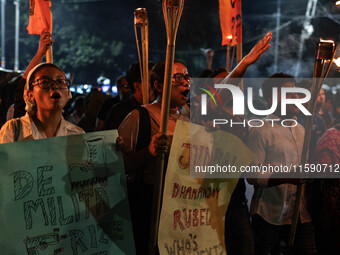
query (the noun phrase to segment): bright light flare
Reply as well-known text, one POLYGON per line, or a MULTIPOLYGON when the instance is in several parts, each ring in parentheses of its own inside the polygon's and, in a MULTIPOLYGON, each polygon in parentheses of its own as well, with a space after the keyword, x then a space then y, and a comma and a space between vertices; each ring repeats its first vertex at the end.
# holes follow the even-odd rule
POLYGON ((334 4, 337 6, 339 6, 340 5, 340 1, 338 1, 334 4))
POLYGON ((231 40, 233 37, 234 36, 231 35, 227 36, 227 39, 231 40))
POLYGON ((334 45, 334 41, 332 40, 324 40, 321 38, 320 37, 320 42, 333 43, 334 45))
POLYGON ((339 67, 340 67, 340 57, 336 59, 334 57, 334 60, 333 60, 335 64, 339 67))

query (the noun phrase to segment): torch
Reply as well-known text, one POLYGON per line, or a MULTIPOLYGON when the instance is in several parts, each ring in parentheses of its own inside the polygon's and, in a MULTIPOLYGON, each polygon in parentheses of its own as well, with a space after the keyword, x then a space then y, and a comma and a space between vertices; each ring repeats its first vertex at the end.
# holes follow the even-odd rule
MULTIPOLYGON (((307 106, 308 110, 312 115, 306 117, 305 130, 304 141, 301 159, 301 165, 305 165, 307 162, 307 158, 312 128, 312 123, 317 99, 322 85, 327 76, 333 61, 336 50, 336 46, 334 42, 330 40, 324 40, 320 39, 320 40, 316 45, 315 64, 314 68, 313 81, 311 89, 311 98, 307 106), (327 62, 328 62, 328 66, 325 68, 327 62)), ((293 246, 295 237, 299 214, 299 210, 302 190, 304 185, 300 183, 297 188, 295 204, 289 241, 288 244, 289 246, 293 246)))
POLYGON ((208 49, 206 53, 207 61, 207 65, 209 70, 212 70, 212 64, 214 55, 214 51, 212 49, 208 49))
MULTIPOLYGON (((168 117, 170 108, 170 99, 172 83, 172 77, 174 60, 175 52, 175 44, 177 32, 184 5, 184 0, 163 0, 162 4, 165 23, 167 34, 167 48, 165 66, 164 82, 162 100, 161 116, 160 131, 163 134, 167 134, 168 121, 168 117)), ((156 249, 160 212, 161 204, 163 187, 164 165, 164 154, 159 161, 159 171, 156 171, 157 176, 155 176, 154 188, 154 192, 152 214, 152 219, 154 219, 153 225, 151 229, 150 237, 150 246, 152 255, 156 249)))
POLYGON ((49 63, 53 63, 53 53, 52 46, 51 46, 47 49, 46 54, 46 62, 49 63))
POLYGON ((49 63, 53 63, 53 51, 52 46, 53 45, 49 46, 46 52, 46 62, 49 63))
POLYGON ((207 68, 210 70, 212 70, 212 64, 214 56, 214 50, 210 48, 207 49, 201 48, 201 52, 206 56, 207 62, 207 68))
POLYGON ((149 103, 149 99, 148 90, 149 86, 148 63, 148 23, 147 12, 145 8, 137 8, 134 13, 134 26, 136 41, 139 60, 140 66, 141 79, 142 83, 142 88, 143 104, 147 104, 149 103), (139 43, 137 33, 137 27, 141 27, 142 52, 142 62, 141 59, 139 45, 139 43))

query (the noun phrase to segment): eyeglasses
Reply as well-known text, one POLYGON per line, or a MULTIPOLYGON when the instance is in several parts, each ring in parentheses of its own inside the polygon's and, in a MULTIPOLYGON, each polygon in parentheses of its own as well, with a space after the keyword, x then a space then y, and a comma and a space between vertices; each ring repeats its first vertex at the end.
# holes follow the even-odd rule
POLYGON ((173 79, 174 78, 176 82, 181 83, 183 83, 185 80, 190 83, 191 82, 191 78, 188 74, 184 75, 183 73, 177 73, 173 75, 173 79))
POLYGON ((32 82, 33 87, 34 86, 38 85, 41 89, 50 89, 53 85, 54 84, 60 89, 68 89, 70 85, 70 80, 64 79, 59 79, 55 80, 47 78, 41 78, 43 79, 38 79, 32 82))

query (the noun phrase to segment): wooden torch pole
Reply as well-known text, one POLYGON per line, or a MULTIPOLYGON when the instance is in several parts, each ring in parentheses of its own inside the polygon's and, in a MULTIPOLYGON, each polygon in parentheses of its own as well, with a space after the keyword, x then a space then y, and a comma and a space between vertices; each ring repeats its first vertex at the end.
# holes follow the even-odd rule
MULTIPOLYGON (((160 132, 167 135, 168 118, 170 107, 170 99, 172 83, 172 78, 175 50, 175 44, 178 28, 184 5, 184 0, 164 0, 162 5, 167 33, 167 49, 165 65, 165 70, 163 92, 162 98, 161 119, 160 132)), ((158 170, 155 177, 152 216, 152 223, 150 243, 150 254, 155 254, 157 249, 157 243, 158 231, 163 190, 164 168, 164 154, 158 162, 158 170)))
MULTIPOLYGON (((301 165, 303 166, 307 163, 309 147, 310 140, 312 129, 312 125, 315 108, 317 99, 323 82, 326 78, 330 69, 336 51, 336 47, 333 41, 325 41, 321 40, 321 41, 317 43, 316 50, 314 71, 313 80, 311 91, 311 98, 308 104, 308 111, 313 115, 307 116, 305 126, 305 131, 303 147, 301 159, 301 165), (330 61, 325 73, 323 73, 324 67, 326 61, 330 61)), ((288 243, 289 246, 293 247, 299 216, 299 211, 302 193, 303 189, 305 185, 300 183, 297 188, 292 223, 290 231, 290 235, 288 243)))

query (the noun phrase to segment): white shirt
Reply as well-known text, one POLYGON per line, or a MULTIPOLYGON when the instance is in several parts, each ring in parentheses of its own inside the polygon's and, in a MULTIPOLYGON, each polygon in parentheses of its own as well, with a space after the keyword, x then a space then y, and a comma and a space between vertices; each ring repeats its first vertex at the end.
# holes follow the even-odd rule
MULTIPOLYGON (((20 129, 19 134, 17 141, 35 140, 47 138, 46 133, 39 131, 31 117, 26 113, 26 115, 20 118, 20 125, 18 125, 20 129)), ((0 144, 9 143, 14 142, 16 133, 17 123, 17 119, 12 119, 4 124, 0 131, 0 144)), ((83 134, 84 132, 79 126, 74 125, 67 121, 62 117, 61 122, 56 132, 56 136, 65 136, 70 135, 83 134)))
MULTIPOLYGON (((249 133, 248 142, 248 146, 253 152, 255 156, 254 163, 257 164, 265 163, 263 164, 288 165, 299 165, 301 161, 301 157, 303 145, 304 133, 304 128, 299 124, 295 127, 284 127, 276 122, 273 128, 271 122, 265 121, 265 125, 258 128, 252 128, 249 133)), ((292 220, 294 209, 297 186, 292 184, 284 184, 276 186, 268 187, 267 186, 271 173, 262 174, 258 173, 255 179, 248 179, 249 183, 254 185, 255 189, 251 204, 251 215, 257 214, 271 224, 278 225, 292 224, 292 220)), ((305 193, 303 188, 301 199, 300 208, 300 218, 302 223, 311 222, 311 217, 307 210, 307 205, 305 193)), ((277 116, 271 115, 267 119, 279 119, 277 116)))

